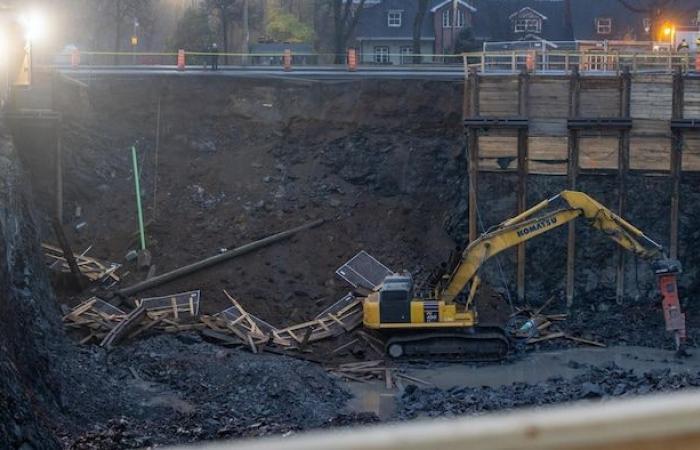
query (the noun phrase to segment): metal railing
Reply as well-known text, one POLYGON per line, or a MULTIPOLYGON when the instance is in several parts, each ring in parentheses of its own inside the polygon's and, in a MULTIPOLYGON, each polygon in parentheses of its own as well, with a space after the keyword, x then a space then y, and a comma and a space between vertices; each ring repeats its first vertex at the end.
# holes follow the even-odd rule
POLYGON ((463 54, 463 61, 466 71, 473 70, 484 73, 497 73, 510 72, 515 73, 524 70, 535 73, 570 73, 575 68, 582 72, 599 73, 617 73, 627 67, 633 72, 671 72, 679 69, 683 71, 700 71, 700 56, 687 52, 651 52, 641 53, 609 52, 551 51, 519 50, 517 51, 498 51, 467 53, 463 54))
MULTIPOLYGON (((131 67, 138 66, 145 67, 176 68, 178 64, 178 52, 123 52, 75 51, 56 55, 50 60, 40 61, 44 65, 48 65, 79 68, 102 67, 131 67)), ((285 62, 285 52, 247 53, 217 53, 207 52, 185 51, 185 66, 189 68, 208 67, 216 58, 219 66, 258 67, 283 66, 285 62)), ((357 65, 363 67, 398 67, 405 68, 410 66, 441 67, 458 68, 462 62, 462 55, 420 54, 420 63, 416 64, 416 60, 412 54, 387 53, 379 55, 357 52, 357 65)), ((335 53, 290 52, 292 66, 347 66, 347 55, 343 54, 339 59, 335 53), (338 58, 342 63, 335 63, 338 58)))

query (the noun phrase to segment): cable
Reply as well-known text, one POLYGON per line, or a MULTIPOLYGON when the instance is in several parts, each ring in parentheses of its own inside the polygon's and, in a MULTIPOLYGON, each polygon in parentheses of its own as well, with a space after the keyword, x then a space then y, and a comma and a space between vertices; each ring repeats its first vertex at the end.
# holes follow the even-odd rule
MULTIPOLYGON (((496 254, 495 258, 494 258, 498 268, 499 275, 505 287, 506 293, 506 299, 509 306, 512 312, 514 312, 514 307, 510 292, 510 288, 504 273, 502 265, 500 260, 500 256, 496 254)), ((482 233, 486 231, 485 228, 480 211, 478 201, 474 204, 476 212, 478 225, 482 232, 482 233)), ((469 176, 469 188, 474 190, 473 180, 469 176)))

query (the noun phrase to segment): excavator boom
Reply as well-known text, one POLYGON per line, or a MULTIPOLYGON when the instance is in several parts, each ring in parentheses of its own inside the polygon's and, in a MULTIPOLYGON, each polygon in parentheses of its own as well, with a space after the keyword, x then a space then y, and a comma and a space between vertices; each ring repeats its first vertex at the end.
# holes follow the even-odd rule
POLYGON ((397 274, 387 277, 380 289, 366 297, 363 306, 363 323, 368 327, 388 334, 387 351, 393 358, 433 356, 450 359, 457 358, 482 361, 503 358, 508 350, 508 341, 503 330, 480 326, 473 301, 480 282, 478 272, 485 262, 499 253, 553 230, 581 217, 623 248, 644 259, 652 260, 652 266, 657 276, 663 299, 664 316, 667 330, 674 333, 679 351, 685 339, 685 317, 681 311, 677 290, 676 276, 681 270, 679 262, 664 257, 663 248, 637 228, 586 194, 574 191, 564 191, 551 198, 543 201, 526 211, 493 227, 468 245, 453 271, 427 296, 415 293, 411 274, 397 274))

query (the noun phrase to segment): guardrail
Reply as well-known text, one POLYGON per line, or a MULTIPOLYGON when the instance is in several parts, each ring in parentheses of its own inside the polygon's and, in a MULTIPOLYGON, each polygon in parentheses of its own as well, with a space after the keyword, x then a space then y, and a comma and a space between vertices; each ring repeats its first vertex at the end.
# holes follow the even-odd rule
MULTIPOLYGON (((177 52, 124 52, 76 51, 56 55, 50 65, 69 66, 75 68, 136 66, 183 67, 187 68, 210 67, 216 59, 219 66, 261 67, 278 66, 317 66, 322 65, 349 66, 351 48, 347 53, 341 56, 342 63, 337 63, 336 53, 324 53, 296 52, 289 50, 282 52, 248 53, 183 51, 177 52), (184 65, 182 59, 182 52, 184 52, 184 65)), ((462 55, 421 54, 418 65, 413 54, 384 53, 380 55, 359 53, 355 50, 354 55, 355 67, 407 67, 414 66, 441 67, 459 67, 462 62, 462 55)))
POLYGON ((651 52, 647 53, 558 51, 520 50, 516 51, 501 51, 466 53, 462 55, 465 71, 475 70, 482 73, 495 72, 520 72, 524 70, 531 72, 557 73, 558 72, 569 73, 575 68, 582 72, 604 73, 609 72, 621 72, 626 66, 633 72, 672 72, 679 69, 685 72, 690 71, 700 71, 700 51, 696 54, 688 52, 651 52))

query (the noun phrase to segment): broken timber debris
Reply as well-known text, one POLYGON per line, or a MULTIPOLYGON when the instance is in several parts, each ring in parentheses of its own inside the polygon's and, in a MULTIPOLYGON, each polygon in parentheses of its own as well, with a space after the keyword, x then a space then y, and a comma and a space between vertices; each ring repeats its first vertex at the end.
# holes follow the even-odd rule
POLYGON ((274 243, 287 239, 302 231, 320 226, 324 223, 324 219, 320 219, 292 229, 269 236, 260 240, 249 243, 239 247, 194 263, 154 277, 126 288, 117 291, 118 295, 126 297, 150 288, 161 285, 184 276, 209 267, 219 263, 251 252, 267 246, 274 243))
MULTIPOLYGON (((80 273, 91 281, 100 281, 105 282, 109 280, 113 282, 120 282, 120 277, 115 273, 121 266, 115 263, 107 263, 94 258, 84 256, 87 251, 80 254, 74 254, 73 256, 80 273)), ((66 273, 71 273, 70 265, 64 254, 63 250, 50 244, 42 243, 42 247, 45 253, 47 260, 47 264, 51 269, 66 273)))

